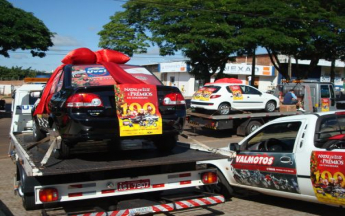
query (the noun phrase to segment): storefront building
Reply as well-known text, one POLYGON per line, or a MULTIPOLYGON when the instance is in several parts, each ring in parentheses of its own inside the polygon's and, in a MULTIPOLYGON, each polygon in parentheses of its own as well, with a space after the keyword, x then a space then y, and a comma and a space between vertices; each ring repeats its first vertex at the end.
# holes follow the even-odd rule
MULTIPOLYGON (((191 69, 189 65, 185 62, 181 61, 177 62, 162 63, 154 65, 143 65, 146 67, 152 72, 162 81, 164 85, 171 86, 175 86, 180 89, 184 96, 188 97, 192 96, 195 91, 204 84, 200 80, 195 80, 194 76, 190 73, 191 69)), ((255 77, 254 86, 264 92, 274 89, 277 84, 281 84, 283 78, 280 74, 274 67, 270 60, 268 54, 256 55, 255 77)), ((236 78, 241 80, 243 84, 249 84, 251 79, 252 62, 252 58, 244 56, 242 57, 236 57, 235 61, 227 63, 224 71, 224 75, 229 78, 236 78)), ((309 80, 324 82, 330 82, 330 76, 331 62, 324 60, 320 60, 318 65, 315 69, 312 74, 309 74, 309 80)), ((336 90, 340 91, 340 90, 344 91, 343 81, 345 76, 345 63, 341 61, 337 60, 335 64, 335 78, 334 83, 336 90)), ((284 55, 280 55, 279 60, 286 69, 289 67, 288 60, 288 56, 284 55)), ((303 70, 307 68, 310 62, 306 60, 298 60, 299 70, 303 70)), ((296 62, 292 57, 291 62, 292 79, 296 79, 296 62)), ((211 78, 211 83, 215 79, 211 78)))
MULTIPOLYGON (((175 86, 180 89, 184 96, 192 96, 196 90, 204 84, 200 80, 195 80, 194 76, 190 72, 191 67, 185 63, 187 62, 170 62, 168 63, 160 63, 158 67, 159 77, 164 85, 171 86, 175 86)), ((255 86, 261 90, 266 91, 272 89, 277 83, 277 75, 273 66, 269 66, 257 65, 255 68, 255 86)), ((252 66, 244 63, 228 63, 225 68, 223 72, 226 77, 233 78, 241 79, 243 84, 247 84, 250 83, 252 66)), ((213 82, 215 78, 211 78, 211 82, 213 82)))

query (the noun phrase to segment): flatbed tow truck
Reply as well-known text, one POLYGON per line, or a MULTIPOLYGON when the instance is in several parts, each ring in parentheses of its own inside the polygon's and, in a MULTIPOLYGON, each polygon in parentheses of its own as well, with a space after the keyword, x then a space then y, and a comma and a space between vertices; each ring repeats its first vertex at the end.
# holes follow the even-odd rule
POLYGON ((275 96, 280 97, 286 94, 290 89, 294 90, 297 97, 303 100, 304 112, 298 111, 281 110, 282 106, 274 112, 246 111, 234 110, 230 115, 220 115, 216 112, 209 114, 208 113, 188 112, 188 122, 191 127, 207 128, 215 130, 236 129, 236 134, 240 136, 245 136, 251 133, 266 123, 277 118, 302 114, 306 113, 323 112, 336 110, 335 97, 333 84, 329 83, 305 81, 297 81, 290 83, 285 83, 277 87, 274 93, 275 96))
POLYGON ((24 209, 29 210, 41 209, 43 215, 88 215, 92 213, 99 215, 141 215, 175 211, 198 207, 210 206, 225 202, 225 197, 219 193, 229 194, 232 190, 216 167, 208 167, 206 161, 221 161, 225 164, 228 160, 227 152, 217 154, 205 148, 181 144, 170 153, 160 153, 149 143, 138 145, 134 142, 122 143, 123 148, 132 148, 132 150, 113 152, 108 152, 105 143, 85 143, 80 145, 81 148, 75 148, 71 159, 60 160, 53 157, 55 146, 61 141, 61 137, 56 136, 54 131, 49 131, 49 136, 38 142, 34 141, 32 131, 31 104, 26 104, 24 99, 43 88, 43 85, 27 84, 17 90, 11 125, 9 153, 16 166, 16 172, 14 179, 15 192, 22 198, 24 209))

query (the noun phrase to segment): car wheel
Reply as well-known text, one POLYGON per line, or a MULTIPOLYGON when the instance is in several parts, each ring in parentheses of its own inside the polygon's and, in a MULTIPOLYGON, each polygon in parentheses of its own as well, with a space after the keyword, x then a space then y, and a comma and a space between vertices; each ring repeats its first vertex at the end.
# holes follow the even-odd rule
POLYGON ((265 111, 270 112, 274 112, 276 109, 276 103, 273 101, 268 101, 265 107, 265 111))
POLYGON ((231 112, 230 111, 231 108, 229 103, 221 103, 218 108, 218 112, 222 115, 227 115, 231 112))
POLYGON ((33 136, 35 141, 39 141, 44 138, 46 137, 46 133, 45 133, 40 130, 38 125, 36 121, 34 119, 32 124, 33 130, 33 136))
POLYGON ((158 150, 158 151, 163 152, 171 152, 175 147, 177 143, 178 137, 177 139, 177 135, 172 135, 174 136, 168 135, 170 136, 162 136, 161 138, 157 139, 154 140, 154 144, 158 150))
POLYGON ((70 157, 70 146, 67 141, 61 140, 61 142, 60 149, 55 149, 54 157, 58 159, 66 159, 70 157))
POLYGON ((246 135, 247 135, 251 133, 257 129, 262 126, 261 122, 257 121, 250 121, 246 128, 246 135))

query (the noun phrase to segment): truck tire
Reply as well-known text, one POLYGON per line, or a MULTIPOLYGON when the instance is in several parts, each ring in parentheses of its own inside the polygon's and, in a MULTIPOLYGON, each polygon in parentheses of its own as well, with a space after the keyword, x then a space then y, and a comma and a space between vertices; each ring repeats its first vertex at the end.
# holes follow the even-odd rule
POLYGON ((274 112, 276 109, 276 103, 275 102, 271 100, 272 101, 269 101, 267 102, 265 107, 265 111, 270 112, 274 112))
POLYGON ((24 188, 27 183, 26 178, 27 180, 27 177, 24 170, 23 169, 18 163, 17 166, 17 180, 19 181, 18 186, 18 193, 20 197, 21 195, 23 207, 27 210, 34 210, 41 209, 42 207, 42 205, 36 205, 35 202, 35 198, 34 193, 27 193, 23 192, 26 190, 24 188))
POLYGON ((258 128, 262 126, 262 123, 258 121, 250 121, 246 127, 245 132, 246 130, 246 135, 247 135, 253 132, 254 131, 258 128))
POLYGON ((234 191, 224 176, 221 171, 218 170, 217 173, 218 179, 218 183, 213 185, 206 185, 204 186, 204 190, 207 192, 213 193, 220 194, 224 196, 225 200, 230 200, 231 197, 233 197, 234 191))
POLYGON ((218 110, 219 114, 224 115, 228 115, 230 113, 231 107, 229 103, 223 102, 225 103, 221 103, 218 108, 218 110))
POLYGON ((65 140, 61 140, 61 142, 60 149, 55 149, 54 156, 57 159, 66 159, 70 157, 70 147, 66 141, 65 140))
POLYGON ((174 136, 168 135, 170 136, 162 136, 161 138, 157 139, 154 140, 154 144, 158 150, 158 151, 163 152, 170 152, 176 147, 177 141, 177 135, 172 135, 174 136))
POLYGON ((32 124, 33 130, 33 136, 35 141, 39 141, 44 138, 46 137, 46 133, 42 132, 39 128, 37 123, 38 122, 34 120, 32 121, 33 123, 32 122, 33 126, 32 124))
POLYGON ((33 193, 29 193, 31 194, 24 194, 24 196, 22 198, 23 207, 27 210, 34 210, 41 209, 41 205, 36 205, 35 202, 35 197, 33 193))

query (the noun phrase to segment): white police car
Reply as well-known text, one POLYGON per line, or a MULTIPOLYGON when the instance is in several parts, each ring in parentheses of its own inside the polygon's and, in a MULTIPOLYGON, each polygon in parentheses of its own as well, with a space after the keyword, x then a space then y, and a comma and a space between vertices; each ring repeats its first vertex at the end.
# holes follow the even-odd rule
POLYGON ((255 88, 251 86, 240 84, 218 83, 209 83, 202 87, 197 91, 194 94, 191 101, 191 108, 198 109, 214 110, 219 112, 221 114, 226 115, 230 113, 230 110, 264 110, 268 112, 272 112, 279 108, 279 99, 271 94, 264 93, 255 88))

